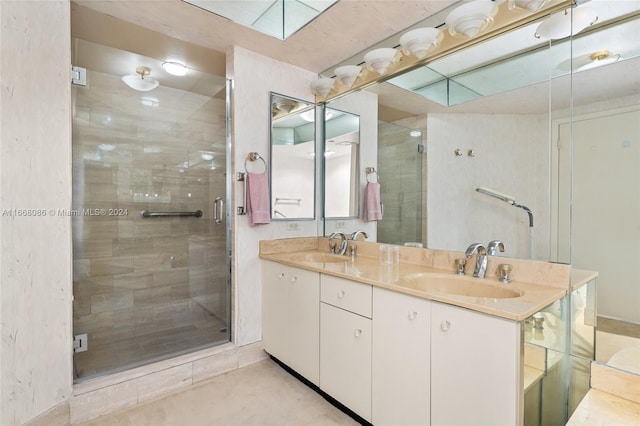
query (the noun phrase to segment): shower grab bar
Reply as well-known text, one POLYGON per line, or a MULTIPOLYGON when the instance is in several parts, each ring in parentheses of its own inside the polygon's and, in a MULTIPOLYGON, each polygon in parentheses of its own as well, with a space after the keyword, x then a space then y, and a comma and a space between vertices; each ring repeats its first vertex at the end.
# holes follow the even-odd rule
POLYGON ((203 212, 201 210, 197 210, 193 212, 162 212, 146 211, 146 210, 141 212, 141 217, 145 218, 160 217, 196 217, 198 218, 203 216, 203 212))

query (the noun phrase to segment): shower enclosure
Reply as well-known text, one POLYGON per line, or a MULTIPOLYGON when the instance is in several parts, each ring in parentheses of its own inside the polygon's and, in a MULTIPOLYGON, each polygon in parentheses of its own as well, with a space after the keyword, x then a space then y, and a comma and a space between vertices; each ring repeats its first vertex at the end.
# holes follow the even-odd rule
POLYGON ((68 212, 73 225, 73 277, 74 291, 73 324, 77 348, 74 355, 75 379, 79 380, 123 370, 205 347, 230 341, 229 252, 226 207, 227 194, 226 170, 227 164, 225 78, 191 70, 186 77, 172 77, 161 69, 161 61, 75 38, 72 42, 73 63, 87 69, 87 85, 72 88, 73 126, 73 209, 68 212), (160 85, 151 91, 136 91, 123 82, 122 75, 135 73, 136 66, 148 66, 160 85))
POLYGON ((412 129, 415 135, 415 130, 392 122, 378 121, 378 169, 381 186, 381 201, 384 207, 383 220, 377 223, 377 241, 391 244, 420 243, 426 242, 425 230, 423 224, 423 187, 422 183, 423 169, 422 152, 420 148, 422 144, 421 136, 412 136, 412 129))

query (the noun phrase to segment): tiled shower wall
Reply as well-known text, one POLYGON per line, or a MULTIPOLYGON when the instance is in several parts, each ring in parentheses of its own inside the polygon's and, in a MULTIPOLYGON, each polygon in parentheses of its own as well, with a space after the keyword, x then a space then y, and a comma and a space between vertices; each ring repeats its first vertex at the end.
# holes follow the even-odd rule
POLYGON ((423 211, 422 154, 418 152, 418 144, 421 138, 411 137, 409 133, 411 129, 396 124, 380 121, 378 125, 378 166, 381 188, 381 200, 384 206, 384 220, 377 222, 378 241, 393 244, 403 244, 407 242, 422 242, 426 240, 423 236, 422 215, 423 211))
POLYGON ((88 69, 88 87, 73 87, 73 207, 72 216, 74 260, 74 334, 87 333, 89 351, 75 354, 76 375, 84 377, 137 365, 193 348, 228 339, 228 303, 225 224, 215 225, 212 216, 212 203, 217 196, 225 198, 225 100, 213 97, 214 93, 197 93, 161 86, 149 92, 136 92, 125 85, 118 76, 88 69), (203 211, 203 217, 141 218, 142 210, 163 211, 203 211), (91 209, 92 215, 81 213, 83 209, 91 209))

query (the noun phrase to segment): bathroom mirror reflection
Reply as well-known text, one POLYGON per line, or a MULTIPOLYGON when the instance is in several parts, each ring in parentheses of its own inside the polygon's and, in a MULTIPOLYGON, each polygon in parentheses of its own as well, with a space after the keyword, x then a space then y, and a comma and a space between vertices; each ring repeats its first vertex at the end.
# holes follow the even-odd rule
POLYGON ((313 103, 271 92, 271 150, 270 161, 271 183, 271 216, 273 220, 294 220, 315 219, 315 107, 313 103))
POLYGON ((325 106, 324 110, 325 140, 324 148, 325 180, 324 215, 326 219, 349 218, 359 217, 359 157, 360 135, 360 120, 358 115, 325 106))
MULTIPOLYGON (((507 83, 514 87, 449 106, 425 98, 419 93, 385 81, 362 91, 378 95, 378 131, 377 146, 364 139, 362 150, 377 150, 385 215, 377 225, 377 242, 404 244, 418 240, 427 248, 463 251, 471 243, 502 239, 506 250, 500 256, 568 263, 575 269, 597 270, 597 360, 638 373, 640 346, 640 292, 637 287, 640 271, 637 260, 640 256, 640 107, 640 47, 635 41, 640 33, 640 12, 637 2, 609 2, 594 0, 583 3, 597 10, 598 22, 571 37, 544 42, 530 53, 524 51, 502 61, 490 61, 473 70, 460 71, 468 84, 477 80, 491 87, 507 83), (536 75, 547 76, 538 81, 530 81, 532 67, 526 55, 534 55, 536 75), (418 181, 422 184, 414 188, 402 183, 402 179, 418 181), (611 60, 603 61, 594 53, 608 51, 611 60), (410 131, 421 132, 420 142, 409 137, 410 131), (526 206, 533 214, 533 227, 527 211, 514 205, 526 206), (522 88, 512 84, 524 75, 522 88), (491 76, 502 76, 502 82, 490 81, 491 76), (486 187, 494 196, 475 190, 486 187), (413 164, 399 169, 398 164, 413 164), (424 154, 418 147, 424 143, 424 154)), ((491 40, 478 46, 484 52, 491 40)), ((540 21, 531 24, 532 35, 540 21)))

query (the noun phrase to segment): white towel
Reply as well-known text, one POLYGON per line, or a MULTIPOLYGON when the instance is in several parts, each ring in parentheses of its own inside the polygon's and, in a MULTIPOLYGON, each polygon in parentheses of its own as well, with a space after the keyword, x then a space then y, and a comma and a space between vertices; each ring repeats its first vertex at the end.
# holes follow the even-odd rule
POLYGON ((380 184, 376 182, 368 182, 364 194, 364 200, 363 217, 364 221, 378 221, 382 219, 382 208, 380 198, 380 184))

